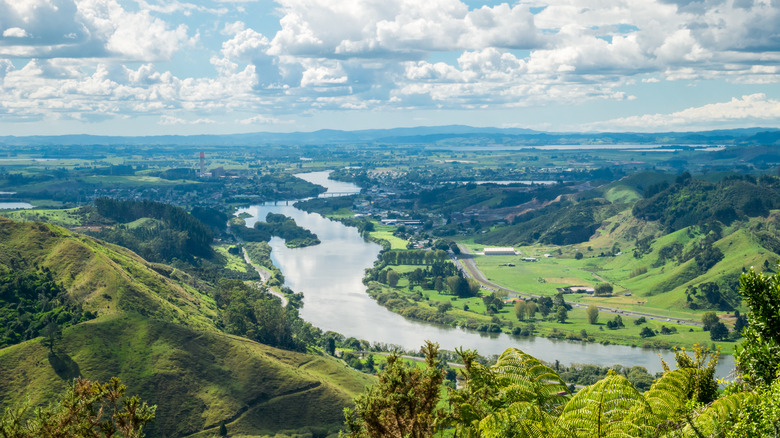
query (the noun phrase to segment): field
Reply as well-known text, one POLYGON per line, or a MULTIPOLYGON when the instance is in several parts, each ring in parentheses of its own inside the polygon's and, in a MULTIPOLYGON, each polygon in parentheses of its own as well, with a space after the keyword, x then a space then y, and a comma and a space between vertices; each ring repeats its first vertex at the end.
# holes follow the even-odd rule
POLYGON ((389 225, 382 225, 375 222, 375 230, 370 233, 371 237, 378 240, 385 240, 389 242, 391 246, 391 249, 407 249, 408 241, 397 237, 392 234, 396 227, 389 225))

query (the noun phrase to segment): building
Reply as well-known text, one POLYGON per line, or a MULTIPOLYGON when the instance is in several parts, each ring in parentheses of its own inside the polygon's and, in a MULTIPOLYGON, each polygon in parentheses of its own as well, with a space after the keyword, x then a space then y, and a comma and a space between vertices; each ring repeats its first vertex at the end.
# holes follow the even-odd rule
POLYGON ((485 247, 484 250, 484 255, 516 255, 514 248, 510 247, 503 247, 489 248, 485 247))

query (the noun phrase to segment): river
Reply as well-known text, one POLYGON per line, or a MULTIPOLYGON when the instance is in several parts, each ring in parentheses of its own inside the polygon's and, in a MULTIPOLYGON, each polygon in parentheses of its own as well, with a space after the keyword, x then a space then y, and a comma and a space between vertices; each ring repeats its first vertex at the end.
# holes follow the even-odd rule
MULTIPOLYGON (((382 307, 369 297, 361 280, 365 269, 372 266, 381 248, 378 244, 365 241, 355 228, 297 209, 287 202, 251 206, 237 211, 252 214, 245 222, 250 228, 259 220, 264 220, 268 212, 280 213, 293 218, 301 226, 317 234, 322 244, 304 248, 287 248, 282 239, 275 237, 270 241, 272 262, 283 272, 287 287, 304 294, 304 305, 300 313, 302 318, 325 331, 329 330, 367 341, 399 345, 408 350, 418 349, 427 340, 436 341, 442 349, 453 350, 458 347, 473 349, 484 355, 500 354, 507 348, 514 347, 545 361, 552 362, 559 359, 564 364, 587 363, 605 366, 620 364, 627 366, 642 366, 654 373, 662 370, 659 354, 670 364, 674 363, 673 352, 614 345, 565 341, 538 337, 519 337, 503 334, 488 334, 409 320, 382 307)), ((353 184, 329 180, 327 172, 311 172, 295 176, 327 188, 329 192, 344 193, 357 193, 361 189, 353 184)), ((717 370, 717 376, 727 377, 733 368, 733 356, 723 356, 717 370)))

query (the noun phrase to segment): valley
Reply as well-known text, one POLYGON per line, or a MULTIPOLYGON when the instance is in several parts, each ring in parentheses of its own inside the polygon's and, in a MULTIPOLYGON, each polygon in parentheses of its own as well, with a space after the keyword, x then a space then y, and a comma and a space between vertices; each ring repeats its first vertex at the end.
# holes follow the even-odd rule
MULTIPOLYGON (((447 360, 458 361, 457 348, 475 349, 489 363, 511 346, 560 367, 598 366, 645 370, 633 378, 644 381, 663 371, 659 357, 674 363, 674 348, 701 345, 723 352, 714 374, 726 378, 731 372, 747 306, 740 299, 738 278, 751 267, 772 274, 777 265, 778 179, 757 146, 681 150, 675 153, 611 149, 561 150, 410 146, 395 150, 376 144, 356 148, 340 146, 267 147, 241 150, 211 147, 208 176, 174 163, 193 162, 194 151, 159 145, 127 156, 104 149, 105 156, 4 162, 0 177, 3 202, 30 202, 32 209, 2 210, 3 279, 13 285, 19 268, 33 279, 30 287, 48 286, 48 295, 3 296, 6 333, 0 352, 0 392, 9 404, 28 394, 34 404, 49 400, 77 375, 99 380, 120 377, 132 393, 158 406, 158 419, 145 429, 152 436, 213 436, 223 424, 231 434, 328 436, 342 428, 342 409, 375 380, 387 351, 415 352, 427 339, 439 343, 447 360), (512 254, 484 255, 485 248, 511 247, 512 254)), ((70 156, 84 151, 73 145, 70 156)))

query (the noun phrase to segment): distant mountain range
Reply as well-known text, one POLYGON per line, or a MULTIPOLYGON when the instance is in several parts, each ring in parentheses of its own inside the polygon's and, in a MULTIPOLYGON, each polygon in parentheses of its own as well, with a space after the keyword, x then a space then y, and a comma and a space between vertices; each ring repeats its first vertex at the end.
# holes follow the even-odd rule
POLYGON ((754 128, 689 132, 633 133, 572 133, 546 132, 514 128, 485 128, 458 125, 346 131, 338 130, 321 130, 310 132, 277 133, 263 132, 239 134, 211 135, 113 136, 77 135, 45 136, 0 136, 0 145, 140 145, 223 146, 274 145, 284 144, 301 145, 367 144, 406 145, 431 144, 445 146, 491 145, 510 146, 531 146, 569 144, 596 145, 605 144, 680 145, 757 144, 771 145, 780 144, 780 128, 754 128))

